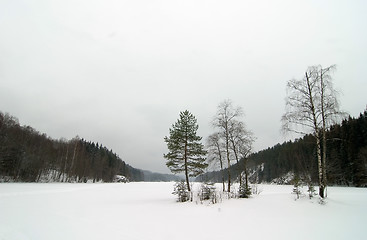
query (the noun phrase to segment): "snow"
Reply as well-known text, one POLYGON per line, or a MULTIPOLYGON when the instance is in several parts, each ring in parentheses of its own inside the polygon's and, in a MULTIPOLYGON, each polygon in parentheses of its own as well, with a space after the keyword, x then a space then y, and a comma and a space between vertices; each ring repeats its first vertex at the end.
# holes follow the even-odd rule
POLYGON ((325 205, 318 204, 318 197, 311 200, 305 196, 295 202, 295 195, 291 194, 293 186, 259 185, 262 194, 255 195, 249 199, 225 199, 217 204, 195 202, 178 203, 175 196, 171 194, 173 190, 173 183, 118 183, 78 184, 58 183, 36 184, 2 183, 0 187, 0 240, 48 239, 121 239, 128 240, 157 239, 161 240, 184 239, 331 239, 366 239, 365 227, 367 223, 367 189, 336 187, 329 187, 327 201, 325 205))

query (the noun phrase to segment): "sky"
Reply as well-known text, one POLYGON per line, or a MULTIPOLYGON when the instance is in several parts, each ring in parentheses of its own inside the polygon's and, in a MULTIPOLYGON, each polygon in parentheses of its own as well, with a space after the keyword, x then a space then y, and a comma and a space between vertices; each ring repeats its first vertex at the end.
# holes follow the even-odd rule
POLYGON ((117 153, 123 160, 134 167, 169 174, 163 154, 169 152, 163 138, 169 135, 169 128, 179 117, 180 111, 188 110, 196 116, 199 126, 198 134, 205 140, 214 130, 210 123, 216 113, 218 104, 227 99, 231 99, 234 105, 242 107, 245 115, 242 119, 255 136, 254 151, 258 151, 282 142, 290 138, 281 134, 281 117, 285 110, 286 84, 289 79, 301 79, 307 67, 320 64, 325 67, 336 64, 338 70, 333 74, 334 86, 340 93, 341 109, 356 117, 367 108, 367 82, 365 70, 367 65, 367 1, 325 0, 321 1, 263 0, 136 0, 132 1, 118 0, 62 0, 1 0, 0 5, 0 111, 16 116, 22 125, 29 125, 55 139, 63 138, 70 139, 78 135, 86 140, 100 143, 117 153))

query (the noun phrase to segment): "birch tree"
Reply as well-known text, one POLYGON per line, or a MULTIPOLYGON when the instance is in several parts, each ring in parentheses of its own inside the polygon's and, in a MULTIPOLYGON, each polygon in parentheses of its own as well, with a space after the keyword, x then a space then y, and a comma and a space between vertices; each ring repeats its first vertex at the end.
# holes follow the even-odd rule
POLYGON ((331 74, 335 67, 334 65, 323 69, 320 65, 308 67, 306 71, 304 77, 300 80, 293 79, 287 82, 286 112, 282 117, 282 127, 284 131, 290 131, 303 134, 310 130, 314 135, 316 142, 318 168, 319 186, 319 194, 321 198, 326 197, 325 190, 327 185, 326 166, 326 137, 325 133, 327 129, 336 117, 341 115, 336 93, 332 85, 332 79, 331 74))
POLYGON ((346 116, 346 113, 340 111, 338 97, 337 99, 338 93, 334 90, 333 85, 331 73, 332 73, 336 70, 336 66, 334 65, 325 68, 320 67, 322 66, 317 66, 319 80, 319 84, 320 104, 319 108, 321 109, 322 127, 322 167, 323 173, 322 173, 324 185, 327 186, 327 143, 326 132, 330 127, 333 124, 342 117, 346 116))

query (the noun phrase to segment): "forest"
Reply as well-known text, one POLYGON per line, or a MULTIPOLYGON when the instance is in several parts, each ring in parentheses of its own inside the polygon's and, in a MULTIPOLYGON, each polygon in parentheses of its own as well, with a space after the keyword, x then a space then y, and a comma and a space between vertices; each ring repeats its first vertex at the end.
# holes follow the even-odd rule
POLYGON ((18 119, 8 114, 4 114, 0 111, 0 177, 1 181, 33 182, 85 182, 89 181, 94 182, 112 182, 116 175, 122 175, 126 177, 131 181, 144 181, 144 174, 141 170, 133 168, 127 164, 114 152, 101 144, 88 141, 78 137, 68 140, 63 139, 57 140, 52 139, 45 134, 41 134, 30 126, 20 126, 18 119))
MULTIPOLYGON (((350 116, 339 124, 332 125, 326 133, 327 139, 327 181, 327 185, 341 185, 348 186, 367 187, 367 109, 357 119, 350 116)), ((316 143, 313 135, 309 134, 293 141, 288 141, 250 155, 246 161, 251 173, 250 180, 253 183, 280 183, 278 184, 290 183, 286 176, 290 173, 304 180, 309 179, 314 183, 317 183, 318 173, 316 151, 316 143)), ((222 175, 227 180, 227 171, 215 171, 206 173, 198 178, 198 180, 221 182, 222 175)), ((244 158, 237 164, 232 165, 231 174, 234 178, 238 178, 239 173, 243 171, 243 166, 244 158)))

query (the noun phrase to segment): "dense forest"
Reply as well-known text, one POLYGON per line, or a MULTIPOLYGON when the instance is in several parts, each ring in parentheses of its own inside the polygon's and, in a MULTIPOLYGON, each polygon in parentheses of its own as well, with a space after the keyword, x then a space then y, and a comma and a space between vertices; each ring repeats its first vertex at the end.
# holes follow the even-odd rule
POLYGON ((20 126, 18 120, 11 115, 0 112, 0 180, 5 181, 38 182, 52 181, 61 182, 97 182, 101 181, 106 182, 112 182, 116 175, 122 175, 126 177, 131 181, 144 181, 144 171, 132 167, 125 163, 118 155, 101 144, 87 141, 78 137, 68 140, 63 139, 57 140, 52 139, 45 134, 41 134, 34 129, 28 126, 20 126))
MULTIPOLYGON (((327 173, 329 185, 367 186, 367 110, 357 118, 350 117, 344 120, 339 124, 334 125, 326 132, 327 140, 327 173)), ((315 138, 311 135, 306 135, 302 138, 276 145, 265 150, 260 151, 249 156, 248 161, 248 166, 251 170, 251 181, 260 183, 267 182, 286 183, 287 179, 287 174, 291 173, 305 180, 309 178, 312 182, 317 183, 317 168, 316 147, 315 138)), ((223 174, 226 179, 228 177, 226 171, 219 171, 203 174, 198 180, 214 181, 220 182, 223 174)), ((243 160, 238 164, 233 165, 231 171, 232 176, 238 176, 241 171, 243 164, 243 160)))

